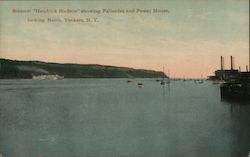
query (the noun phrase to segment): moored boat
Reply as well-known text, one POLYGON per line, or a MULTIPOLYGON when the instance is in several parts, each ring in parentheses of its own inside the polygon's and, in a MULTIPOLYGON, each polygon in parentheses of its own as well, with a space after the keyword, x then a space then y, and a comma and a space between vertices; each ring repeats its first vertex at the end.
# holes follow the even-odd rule
POLYGON ((32 76, 32 79, 35 80, 60 80, 64 79, 64 76, 62 76, 55 74, 57 75, 44 75, 32 76))

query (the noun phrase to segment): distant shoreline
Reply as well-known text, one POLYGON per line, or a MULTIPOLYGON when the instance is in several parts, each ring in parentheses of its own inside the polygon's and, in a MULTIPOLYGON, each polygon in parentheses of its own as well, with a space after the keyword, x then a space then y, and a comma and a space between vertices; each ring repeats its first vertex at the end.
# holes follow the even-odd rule
POLYGON ((59 75, 64 77, 65 79, 70 78, 74 79, 77 78, 160 78, 164 76, 163 72, 158 71, 141 69, 137 69, 125 67, 119 67, 106 65, 92 64, 84 64, 62 63, 56 63, 37 61, 22 61, 6 59, 0 59, 0 79, 32 79, 32 76, 47 75, 59 75))

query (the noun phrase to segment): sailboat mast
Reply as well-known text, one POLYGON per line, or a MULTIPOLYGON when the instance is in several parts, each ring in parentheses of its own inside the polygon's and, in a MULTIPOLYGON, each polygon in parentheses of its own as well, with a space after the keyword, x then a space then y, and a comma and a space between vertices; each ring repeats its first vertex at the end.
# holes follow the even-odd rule
POLYGON ((168 77, 170 80, 170 70, 168 68, 168 77))
POLYGON ((164 69, 164 65, 163 67, 163 81, 165 76, 164 69))

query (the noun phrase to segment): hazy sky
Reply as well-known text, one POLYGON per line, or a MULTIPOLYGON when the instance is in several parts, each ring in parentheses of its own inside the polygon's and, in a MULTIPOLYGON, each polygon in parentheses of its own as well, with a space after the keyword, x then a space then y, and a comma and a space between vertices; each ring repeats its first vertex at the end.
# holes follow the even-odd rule
POLYGON ((229 67, 229 58, 232 54, 235 58, 235 67, 245 69, 246 64, 248 64, 249 44, 249 0, 159 0, 153 1, 147 0, 107 1, 97 1, 47 1, 43 2, 39 1, 26 1, 16 2, 0 1, 0 58, 5 58, 21 60, 36 60, 65 63, 100 64, 130 67, 157 70, 162 70, 163 66, 170 71, 172 77, 197 77, 211 75, 214 71, 220 67, 220 55, 225 57, 225 66, 229 67), (55 14, 13 13, 12 9, 61 9, 68 9, 144 9, 149 9, 156 8, 169 10, 169 13, 163 14, 119 14, 115 13, 111 14, 55 14), (38 18, 45 19, 53 17, 85 18, 88 17, 98 18, 99 23, 37 23, 27 22, 27 18, 38 18))

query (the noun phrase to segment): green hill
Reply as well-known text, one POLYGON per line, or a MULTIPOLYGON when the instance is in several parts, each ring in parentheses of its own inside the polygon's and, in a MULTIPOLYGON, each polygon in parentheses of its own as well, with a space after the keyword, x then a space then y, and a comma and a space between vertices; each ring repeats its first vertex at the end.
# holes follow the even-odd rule
POLYGON ((158 71, 146 70, 140 69, 136 69, 124 67, 119 67, 102 65, 92 64, 67 64, 51 63, 36 61, 20 61, 4 59, 0 59, 0 79, 30 79, 34 75, 57 74, 63 76, 66 78, 157 78, 162 77, 163 73, 158 71))

